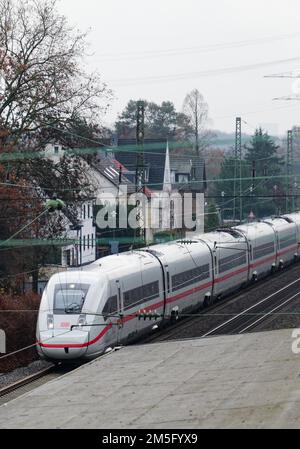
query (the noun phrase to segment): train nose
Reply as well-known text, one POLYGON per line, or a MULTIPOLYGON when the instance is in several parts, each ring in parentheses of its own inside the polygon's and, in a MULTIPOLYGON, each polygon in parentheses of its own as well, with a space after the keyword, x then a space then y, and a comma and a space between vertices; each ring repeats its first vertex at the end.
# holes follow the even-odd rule
POLYGON ((82 357, 87 351, 89 339, 89 332, 75 329, 71 331, 40 331, 40 338, 38 343, 39 351, 44 357, 59 360, 70 360, 82 357))

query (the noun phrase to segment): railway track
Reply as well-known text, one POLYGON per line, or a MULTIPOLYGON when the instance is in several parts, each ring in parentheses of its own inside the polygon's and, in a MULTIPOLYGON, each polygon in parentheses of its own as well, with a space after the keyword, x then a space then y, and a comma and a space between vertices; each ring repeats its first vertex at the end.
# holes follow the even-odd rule
POLYGON ((74 369, 74 367, 57 365, 59 366, 53 365, 37 372, 33 374, 19 380, 1 389, 0 390, 0 406, 40 386, 69 372, 74 369))
POLYGON ((272 314, 280 311, 284 308, 291 306, 295 302, 300 300, 300 270, 299 263, 298 263, 270 277, 268 277, 216 303, 207 309, 202 310, 186 318, 181 319, 174 325, 162 330, 157 331, 157 333, 145 338, 141 343, 151 343, 167 341, 179 339, 200 338, 214 335, 240 333, 251 331, 255 329, 262 328, 264 323, 272 314))
POLYGON ((254 329, 260 326, 264 320, 270 316, 273 313, 279 310, 296 299, 296 298, 300 298, 300 277, 281 289, 277 292, 270 295, 262 299, 257 303, 253 305, 226 321, 222 324, 202 335, 201 338, 208 336, 214 335, 236 333, 240 334, 254 329))

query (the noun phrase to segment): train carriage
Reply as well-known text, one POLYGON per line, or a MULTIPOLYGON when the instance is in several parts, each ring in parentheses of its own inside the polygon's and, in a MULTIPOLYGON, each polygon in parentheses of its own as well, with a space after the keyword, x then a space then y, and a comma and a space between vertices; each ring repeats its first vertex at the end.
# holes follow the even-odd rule
POLYGON ((240 225, 235 228, 244 234, 249 244, 250 267, 249 274, 249 279, 256 280, 264 276, 271 272, 276 266, 276 236, 274 228, 269 223, 259 222, 260 223, 255 222, 247 224, 240 225))
POLYGON ((297 228, 296 224, 290 219, 286 217, 275 217, 277 218, 267 219, 263 221, 270 224, 274 230, 276 238, 276 266, 280 268, 287 264, 291 263, 297 256, 298 249, 297 228))
POLYGON ((153 254, 161 261, 165 276, 166 294, 166 308, 165 312, 166 316, 170 316, 176 312, 188 312, 200 307, 206 300, 208 303, 212 295, 213 275, 212 253, 208 245, 204 242, 195 239, 191 241, 178 241, 173 243, 157 245, 148 250, 153 254))
POLYGON ((299 257, 300 255, 300 213, 298 212, 294 212, 296 213, 287 214, 283 216, 284 218, 289 220, 295 223, 297 231, 297 257, 299 257))
POLYGON ((249 279, 249 265, 248 244, 244 235, 237 231, 229 229, 225 229, 214 232, 208 233, 204 235, 205 241, 212 250, 214 259, 214 281, 213 296, 217 298, 218 297, 236 289, 247 283, 249 279))
POLYGON ((41 302, 37 328, 38 338, 38 351, 41 356, 64 360, 85 357, 94 356, 102 352, 109 346, 129 342, 152 325, 147 321, 139 320, 137 315, 140 310, 155 310, 161 316, 164 310, 163 281, 160 265, 157 259, 147 252, 131 252, 107 257, 99 260, 82 271, 71 271, 54 275, 50 280, 41 302))

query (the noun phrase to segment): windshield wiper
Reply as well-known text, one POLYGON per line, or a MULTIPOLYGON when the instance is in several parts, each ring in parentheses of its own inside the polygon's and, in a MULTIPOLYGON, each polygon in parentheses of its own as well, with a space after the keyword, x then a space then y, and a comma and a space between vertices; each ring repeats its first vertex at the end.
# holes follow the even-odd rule
POLYGON ((65 308, 65 313, 71 313, 76 311, 81 310, 81 309, 80 305, 76 304, 71 304, 71 305, 65 308))

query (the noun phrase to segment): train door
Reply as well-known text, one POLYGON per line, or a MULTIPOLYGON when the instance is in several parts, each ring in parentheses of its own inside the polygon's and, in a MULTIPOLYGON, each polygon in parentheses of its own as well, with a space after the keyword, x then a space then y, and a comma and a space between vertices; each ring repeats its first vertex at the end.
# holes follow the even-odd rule
POLYGON ((164 288, 163 275, 161 266, 158 259, 147 253, 147 257, 141 258, 141 279, 142 281, 140 298, 138 308, 141 312, 145 311, 146 313, 160 315, 155 318, 143 319, 136 319, 137 332, 142 333, 149 332, 151 328, 156 329, 158 324, 162 319, 162 316, 164 312, 164 294, 163 292, 164 288))
POLYGON ((133 340, 137 337, 138 331, 138 310, 139 312, 143 292, 142 287, 141 269, 140 264, 135 263, 135 265, 132 265, 127 275, 121 278, 119 291, 121 312, 124 316, 120 319, 119 332, 119 340, 124 344, 133 340))
POLYGON ((213 294, 214 298, 218 298, 219 296, 219 292, 221 291, 221 287, 220 283, 219 283, 215 280, 218 279, 219 270, 218 263, 218 258, 217 249, 214 247, 212 251, 213 259, 213 271, 214 275, 213 290, 213 294))
POLYGON ((253 255, 253 249, 251 240, 247 239, 245 235, 246 246, 247 250, 246 256, 248 265, 247 278, 247 282, 249 282, 252 277, 252 273, 253 255))
POLYGON ((274 229, 274 227, 273 226, 274 231, 275 235, 275 243, 276 253, 275 264, 276 268, 278 266, 280 257, 279 254, 280 249, 279 248, 279 238, 278 231, 274 229))
POLYGON ((119 315, 116 321, 116 323, 114 327, 116 328, 117 342, 119 345, 122 341, 123 336, 124 338, 123 332, 125 319, 124 321, 124 307, 122 291, 120 282, 117 279, 116 283, 117 303, 118 311, 118 315, 119 315))
POLYGON ((117 280, 111 280, 110 283, 110 296, 109 296, 102 312, 103 316, 104 326, 109 326, 109 330, 105 334, 103 339, 104 343, 107 347, 111 346, 112 347, 120 344, 122 333, 122 328, 123 306, 122 299, 120 282, 117 280))
POLYGON ((191 286, 195 287, 195 292, 191 296, 191 307, 198 307, 205 302, 208 306, 212 301, 212 282, 213 278, 212 273, 212 259, 210 250, 205 244, 204 246, 202 242, 198 242, 192 245, 191 244, 189 253, 194 266, 194 271, 192 275, 194 277, 195 283, 191 283, 191 286))
POLYGON ((165 318, 166 310, 166 305, 168 297, 170 297, 171 291, 170 274, 169 270, 169 266, 170 265, 166 264, 164 266, 164 278, 163 289, 164 296, 163 294, 164 300, 163 315, 165 318))

